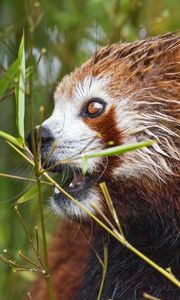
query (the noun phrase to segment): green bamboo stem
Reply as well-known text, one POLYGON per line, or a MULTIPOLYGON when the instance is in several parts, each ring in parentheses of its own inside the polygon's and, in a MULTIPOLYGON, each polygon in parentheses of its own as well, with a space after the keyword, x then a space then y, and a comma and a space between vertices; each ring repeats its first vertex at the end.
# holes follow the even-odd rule
POLYGON ((50 279, 49 268, 48 261, 47 246, 46 235, 44 219, 43 204, 42 194, 41 187, 41 182, 39 177, 37 177, 38 196, 39 206, 41 223, 41 227, 43 246, 44 262, 45 270, 44 275, 46 282, 50 299, 53 300, 55 300, 54 294, 52 286, 50 279))
POLYGON ((19 219, 21 225, 24 230, 28 241, 30 245, 36 256, 39 261, 41 268, 44 269, 44 265, 41 259, 40 255, 38 251, 34 246, 31 236, 29 234, 28 229, 27 229, 23 219, 19 211, 18 206, 19 205, 15 205, 15 207, 14 208, 16 212, 19 219))
MULTIPOLYGON (((44 265, 45 269, 43 273, 46 282, 48 293, 50 300, 55 300, 54 294, 50 278, 48 261, 47 246, 46 234, 45 227, 44 219, 43 204, 42 198, 41 183, 40 174, 39 161, 39 157, 38 153, 36 149, 36 144, 34 132, 33 108, 32 94, 33 72, 31 72, 29 76, 29 89, 28 93, 29 111, 30 122, 32 135, 31 134, 32 142, 32 147, 34 159, 35 172, 37 184, 38 192, 38 201, 40 214, 41 226, 41 230, 43 247, 44 265)), ((29 36, 28 34, 29 48, 28 46, 29 54, 30 66, 33 66, 33 31, 29 24, 29 36)))
POLYGON ((98 295, 97 300, 100 300, 101 298, 101 297, 103 290, 105 282, 107 270, 108 264, 108 246, 106 243, 104 246, 104 258, 103 269, 103 273, 101 282, 99 291, 98 295))
POLYGON ((143 297, 146 299, 153 300, 161 300, 161 299, 150 295, 146 293, 143 293, 143 297))
POLYGON ((115 209, 111 198, 107 187, 105 182, 103 182, 99 184, 104 196, 109 209, 115 222, 118 229, 122 237, 125 238, 122 228, 120 223, 115 209))
MULTIPOLYGON (((11 179, 21 180, 26 181, 37 182, 37 180, 32 178, 18 176, 10 174, 2 173, 0 173, 0 177, 5 177, 11 179)), ((52 184, 46 181, 41 181, 41 183, 49 185, 53 186, 52 185, 52 184)))

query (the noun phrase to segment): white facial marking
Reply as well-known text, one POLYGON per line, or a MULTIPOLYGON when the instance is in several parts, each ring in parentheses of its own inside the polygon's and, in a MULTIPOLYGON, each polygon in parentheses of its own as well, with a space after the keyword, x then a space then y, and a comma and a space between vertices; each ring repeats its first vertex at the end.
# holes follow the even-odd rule
MULTIPOLYGON (((79 206, 69 199, 69 203, 68 210, 67 207, 64 209, 63 209, 54 202, 52 198, 52 200, 51 203, 54 210, 57 214, 63 216, 61 217, 74 216, 78 218, 86 219, 88 216, 88 214, 79 206)), ((96 215, 96 212, 92 205, 93 204, 100 209, 101 209, 101 205, 99 199, 100 199, 100 195, 99 194, 94 187, 90 190, 89 190, 88 194, 83 200, 81 204, 89 211, 95 215, 96 215)), ((59 194, 58 188, 57 191, 59 194)))
MULTIPOLYGON (((106 92, 104 88, 107 83, 108 79, 96 79, 92 77, 86 77, 83 82, 78 82, 74 90, 73 95, 71 99, 66 99, 66 93, 62 95, 55 93, 55 107, 52 116, 43 123, 43 127, 47 127, 52 133, 57 143, 58 147, 54 152, 54 156, 56 156, 57 161, 59 161, 73 157, 74 157, 72 163, 79 167, 82 167, 82 163, 81 159, 77 158, 83 150, 83 153, 88 152, 92 150, 94 151, 98 150, 102 148, 101 142, 97 134, 85 123, 80 115, 84 103, 92 98, 96 97, 101 98, 105 101, 111 101, 106 92)), ((99 158, 95 158, 88 161, 88 168, 89 172, 93 172, 96 167, 97 163, 100 159, 99 158)))
POLYGON ((91 76, 89 76, 85 78, 83 82, 78 82, 75 89, 73 94, 73 98, 77 100, 79 103, 83 103, 85 101, 89 100, 93 98, 98 98, 102 99, 106 102, 110 104, 113 102, 106 92, 106 88, 110 80, 109 78, 105 78, 101 79, 95 78, 91 76))

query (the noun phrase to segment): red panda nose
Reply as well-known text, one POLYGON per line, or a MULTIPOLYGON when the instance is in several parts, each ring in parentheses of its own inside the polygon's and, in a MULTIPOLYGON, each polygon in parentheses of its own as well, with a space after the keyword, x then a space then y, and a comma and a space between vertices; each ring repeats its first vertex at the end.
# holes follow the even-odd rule
POLYGON ((28 147, 33 154, 33 149, 32 142, 33 138, 32 137, 32 133, 34 136, 34 138, 36 150, 37 150, 38 143, 40 143, 42 147, 47 145, 48 146, 53 144, 54 140, 54 138, 50 131, 47 127, 43 127, 43 125, 39 131, 36 127, 33 132, 30 132, 27 136, 26 140, 28 147))
MULTIPOLYGON (((40 130, 41 134, 41 143, 44 144, 42 143, 47 143, 49 144, 54 142, 54 138, 51 132, 47 127, 43 126, 42 126, 40 130)), ((36 130, 37 132, 37 129, 36 130)))

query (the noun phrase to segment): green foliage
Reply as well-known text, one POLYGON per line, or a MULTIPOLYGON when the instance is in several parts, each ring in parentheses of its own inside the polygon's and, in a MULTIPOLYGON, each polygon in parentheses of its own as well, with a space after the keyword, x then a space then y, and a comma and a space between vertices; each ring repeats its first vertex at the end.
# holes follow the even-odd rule
POLYGON ((18 53, 18 83, 16 86, 15 92, 16 98, 16 120, 19 138, 23 144, 25 136, 24 133, 24 125, 25 105, 25 58, 24 39, 24 34, 23 34, 18 53))
MULTIPOLYGON (((48 116, 54 102, 48 100, 52 97, 52 92, 56 84, 66 73, 70 72, 94 52, 98 46, 119 41, 129 41, 149 35, 154 35, 178 29, 180 4, 179 0, 148 0, 144 1, 138 0, 80 0, 26 1, 0 0, 0 63, 2 67, 0 71, 0 136, 17 146, 21 146, 24 138, 24 118, 26 133, 30 129, 29 112, 24 113, 25 103, 25 94, 32 96, 35 123, 39 123, 39 105, 45 105, 44 117, 48 116), (30 91, 27 81, 32 75, 32 90, 30 91), (32 56, 29 50, 33 44, 33 51, 32 56), (28 67, 25 72, 25 58, 28 67), (21 40, 24 29, 25 34, 24 39, 21 40), (24 53, 24 41, 25 39, 26 48, 24 53), (16 120, 16 128, 14 120, 16 120)), ((14 257, 19 249, 24 249, 28 255, 30 251, 25 237, 19 224, 12 205, 19 199, 22 203, 22 215, 26 222, 28 229, 33 230, 38 221, 36 201, 26 201, 36 194, 37 189, 19 181, 15 181, 0 177, 0 197, 1 201, 0 218, 0 253, 6 247, 14 257)), ((0 263, 0 296, 3 300, 20 299, 29 284, 29 277, 22 275, 13 274, 8 266, 0 263), (12 287, 7 290, 7 286, 12 287)), ((16 168, 20 161, 19 156, 0 138, 0 172, 5 173, 17 174, 21 176, 30 175, 25 171, 29 166, 25 163, 21 169, 16 168)), ((47 219, 46 223, 54 223, 51 216, 51 222, 47 219)), ((49 226, 47 232, 52 232, 49 226)))
POLYGON ((3 97, 8 88, 11 83, 13 83, 13 80, 17 77, 15 77, 18 71, 19 62, 18 59, 14 61, 9 67, 3 76, 0 81, 0 97, 3 97))
POLYGON ((18 54, 18 58, 11 65, 7 70, 0 81, 0 97, 4 96, 5 93, 12 81, 14 79, 15 87, 16 109, 16 120, 18 132, 18 139, 13 136, 7 133, 0 130, 0 136, 6 140, 16 145, 21 147, 23 145, 24 141, 24 125, 25 103, 25 62, 24 41, 24 35, 23 35, 19 49, 18 54))
POLYGON ((22 195, 17 201, 16 203, 19 204, 21 204, 30 200, 38 196, 37 185, 38 184, 33 184, 27 191, 27 192, 22 195))

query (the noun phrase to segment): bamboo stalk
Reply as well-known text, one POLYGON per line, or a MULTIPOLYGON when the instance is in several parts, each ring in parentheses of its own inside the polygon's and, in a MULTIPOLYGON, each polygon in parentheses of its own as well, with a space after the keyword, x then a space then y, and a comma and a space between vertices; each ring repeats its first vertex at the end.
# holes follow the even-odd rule
POLYGON ((97 300, 100 300, 101 298, 104 286, 107 272, 108 262, 108 247, 107 242, 104 246, 104 258, 103 269, 103 273, 101 282, 99 292, 97 298, 97 300))

